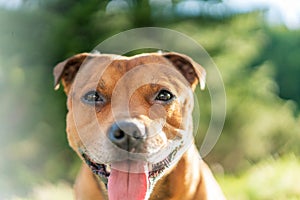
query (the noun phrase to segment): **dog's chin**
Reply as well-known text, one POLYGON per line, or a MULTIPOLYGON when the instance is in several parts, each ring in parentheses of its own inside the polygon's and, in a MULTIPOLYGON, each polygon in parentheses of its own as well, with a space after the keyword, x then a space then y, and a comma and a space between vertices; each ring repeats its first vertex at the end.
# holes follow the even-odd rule
MULTIPOLYGON (((181 146, 177 147, 168 155, 162 160, 158 162, 154 163, 150 163, 150 162, 147 163, 148 167, 148 178, 149 186, 148 190, 152 190, 154 185, 165 173, 170 168, 176 163, 176 159, 175 158, 180 148, 180 147, 181 146)), ((86 152, 82 152, 81 154, 86 163, 94 174, 104 183, 107 188, 108 180, 110 175, 111 169, 111 164, 98 163, 92 160, 90 156, 86 152)))

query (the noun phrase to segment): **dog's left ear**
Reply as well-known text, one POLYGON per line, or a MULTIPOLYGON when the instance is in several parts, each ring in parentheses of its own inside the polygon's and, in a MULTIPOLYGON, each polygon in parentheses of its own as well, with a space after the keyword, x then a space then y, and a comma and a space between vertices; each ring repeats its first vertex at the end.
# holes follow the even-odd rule
POLYGON ((168 59, 181 73, 191 85, 191 86, 194 90, 196 86, 199 82, 200 83, 200 87, 203 91, 204 87, 205 89, 206 72, 204 68, 189 57, 185 55, 177 53, 171 52, 167 52, 169 53, 162 53, 162 56, 168 59))

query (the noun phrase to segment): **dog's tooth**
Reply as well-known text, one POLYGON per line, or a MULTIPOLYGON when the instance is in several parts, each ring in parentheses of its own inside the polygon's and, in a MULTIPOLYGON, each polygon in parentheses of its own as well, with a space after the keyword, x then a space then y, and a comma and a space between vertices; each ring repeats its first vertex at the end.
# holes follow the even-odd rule
POLYGON ((105 165, 105 168, 108 173, 111 171, 110 165, 105 165))

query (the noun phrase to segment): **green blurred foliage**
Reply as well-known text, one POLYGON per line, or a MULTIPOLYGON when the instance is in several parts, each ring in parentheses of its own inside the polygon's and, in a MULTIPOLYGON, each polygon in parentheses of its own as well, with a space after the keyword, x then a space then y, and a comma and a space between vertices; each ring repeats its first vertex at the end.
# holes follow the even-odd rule
POLYGON ((222 177, 218 177, 218 180, 224 190, 226 195, 228 199, 235 200, 255 200, 259 199, 270 200, 300 200, 300 194, 299 185, 294 183, 299 183, 300 175, 299 171, 300 165, 300 159, 292 155, 286 155, 276 160, 269 158, 255 166, 238 175, 226 175, 222 177))
MULTIPOLYGON (((267 60, 270 61, 275 68, 275 79, 278 84, 279 88, 279 96, 285 99, 291 99, 295 101, 300 105, 300 86, 299 82, 300 68, 300 61, 299 57, 300 53, 300 30, 294 31, 289 31, 282 27, 277 27, 279 28, 266 29, 266 33, 269 37, 267 43, 264 47, 262 54, 253 61, 253 65, 259 65, 267 60)), ((299 106, 298 109, 299 112, 299 106)))
MULTIPOLYGON (((199 42, 209 53, 219 68, 223 78, 227 95, 227 116, 223 132, 213 151, 205 158, 210 164, 219 163, 226 172, 239 173, 254 164, 270 157, 276 158, 291 152, 299 155, 300 129, 299 109, 293 101, 300 103, 299 54, 299 31, 289 31, 283 28, 271 28, 264 24, 260 13, 234 15, 224 18, 216 18, 204 16, 196 17, 186 17, 180 16, 163 6, 151 6, 147 0, 138 1, 126 10, 105 12, 108 1, 88 0, 42 1, 26 0, 24 6, 16 10, 0 10, 0 89, 1 93, 0 104, 0 147, 2 158, 0 165, 0 199, 15 194, 24 195, 33 187, 46 181, 54 183, 62 179, 73 182, 80 162, 68 146, 65 133, 66 98, 61 89, 54 93, 52 71, 56 63, 76 53, 92 50, 98 43, 115 34, 134 27, 157 26, 169 28, 182 32, 199 42)), ((201 101, 201 120, 200 129, 196 139, 197 145, 200 147, 210 119, 210 99, 208 91, 196 93, 201 101)))

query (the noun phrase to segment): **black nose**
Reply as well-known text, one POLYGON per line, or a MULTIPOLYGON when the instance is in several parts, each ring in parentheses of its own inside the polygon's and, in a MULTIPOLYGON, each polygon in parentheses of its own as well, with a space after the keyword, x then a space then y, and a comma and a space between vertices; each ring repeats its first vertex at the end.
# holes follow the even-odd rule
POLYGON ((132 122, 133 121, 118 121, 113 124, 110 129, 108 133, 108 137, 110 141, 119 147, 125 150, 130 152, 141 144, 145 138, 145 128, 144 124, 141 123, 136 121, 132 122))

